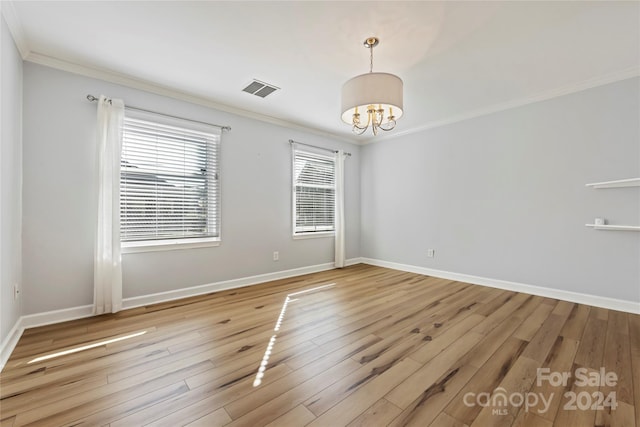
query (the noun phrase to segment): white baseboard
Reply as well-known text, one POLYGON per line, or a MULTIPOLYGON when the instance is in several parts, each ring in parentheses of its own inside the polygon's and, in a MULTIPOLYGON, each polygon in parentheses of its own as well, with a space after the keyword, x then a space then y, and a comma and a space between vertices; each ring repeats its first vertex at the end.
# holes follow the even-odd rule
MULTIPOLYGON (((233 289, 276 280, 334 269, 334 263, 326 263, 316 265, 269 273, 207 284, 176 290, 123 299, 123 310, 141 306, 175 300, 223 290, 233 289)), ((1 371, 25 329, 73 320, 93 316, 93 305, 86 305, 28 315, 21 316, 0 346, 0 371, 1 371)), ((361 258, 354 258, 346 261, 347 266, 357 264, 362 262, 361 258)))
POLYGON ((22 317, 16 321, 13 327, 3 341, 2 341, 0 349, 0 372, 1 372, 10 356, 13 350, 17 344, 25 328, 22 325, 22 317))
POLYGON ((348 259, 345 261, 345 265, 346 267, 354 265, 363 263, 363 258, 359 257, 355 257, 357 258, 348 259))
MULTIPOLYGON (((346 261, 347 266, 361 263, 463 282, 530 294, 632 313, 640 314, 640 303, 536 286, 513 282, 445 271, 369 258, 354 258, 346 261)), ((225 290, 243 287, 265 282, 334 269, 333 263, 321 264, 207 284, 171 291, 123 299, 123 309, 127 309, 225 290)), ((92 305, 85 305, 76 307, 22 316, 18 320, 8 335, 0 345, 0 370, 1 371, 25 329, 92 316, 92 305)))
POLYGON ((506 290, 530 294, 599 307, 636 314, 640 314, 640 302, 627 301, 605 297, 562 290, 525 284, 464 274, 432 269, 423 267, 392 262, 362 257, 361 262, 366 264, 425 275, 496 288, 506 290))
MULTIPOLYGON (((126 298, 123 301, 123 309, 127 309, 174 300, 206 294, 219 291, 243 287, 276 280, 334 269, 334 263, 325 263, 316 265, 269 273, 201 285, 175 290, 141 296, 126 298)), ((359 259, 347 260, 347 265, 360 263, 359 259)))
POLYGON ((25 315, 20 318, 22 325, 25 329, 73 320, 93 316, 93 305, 84 305, 86 306, 81 306, 51 311, 29 315, 25 315))
POLYGON ((28 315, 24 315, 19 318, 10 332, 0 346, 0 370, 1 372, 22 335, 25 329, 73 320, 92 316, 93 312, 93 305, 81 306, 28 315))

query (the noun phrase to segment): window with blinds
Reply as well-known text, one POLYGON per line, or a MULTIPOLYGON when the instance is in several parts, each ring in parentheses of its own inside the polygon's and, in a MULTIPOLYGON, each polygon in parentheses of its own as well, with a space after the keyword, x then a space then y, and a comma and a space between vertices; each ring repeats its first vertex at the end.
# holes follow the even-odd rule
POLYGON ((176 239, 219 238, 219 185, 218 176, 220 131, 214 127, 202 129, 197 124, 184 121, 167 124, 144 115, 126 113, 124 122, 121 167, 120 200, 121 242, 146 241, 176 239))
POLYGON ((293 193, 294 235, 322 232, 330 232, 335 230, 334 224, 335 202, 335 158, 293 148, 293 193))

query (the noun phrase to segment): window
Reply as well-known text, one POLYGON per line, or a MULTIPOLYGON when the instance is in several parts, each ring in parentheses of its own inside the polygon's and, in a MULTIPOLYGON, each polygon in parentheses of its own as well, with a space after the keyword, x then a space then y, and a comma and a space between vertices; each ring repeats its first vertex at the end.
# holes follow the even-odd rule
POLYGON ((335 161, 333 157, 314 153, 309 151, 302 151, 294 147, 293 152, 293 225, 294 235, 306 235, 311 236, 315 233, 322 234, 333 233, 335 229, 334 225, 335 199, 335 161))
POLYGON ((135 112, 131 114, 127 111, 124 122, 121 168, 120 196, 121 240, 127 246, 138 246, 218 240, 220 228, 219 207, 220 194, 218 177, 220 130, 216 128, 180 120, 174 120, 160 116, 135 112))

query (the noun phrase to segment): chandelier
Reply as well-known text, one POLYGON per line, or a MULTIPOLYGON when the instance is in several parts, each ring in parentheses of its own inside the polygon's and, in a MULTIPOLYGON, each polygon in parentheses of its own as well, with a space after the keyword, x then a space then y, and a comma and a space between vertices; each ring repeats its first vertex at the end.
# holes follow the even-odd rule
POLYGON ((396 126, 396 121, 403 115, 403 81, 394 74, 373 72, 373 48, 378 45, 379 41, 376 37, 369 37, 364 42, 364 46, 370 50, 370 68, 369 73, 356 76, 345 83, 342 89, 342 120, 352 126, 352 131, 357 135, 362 135, 370 126, 374 135, 377 135, 379 130, 390 131, 396 126))

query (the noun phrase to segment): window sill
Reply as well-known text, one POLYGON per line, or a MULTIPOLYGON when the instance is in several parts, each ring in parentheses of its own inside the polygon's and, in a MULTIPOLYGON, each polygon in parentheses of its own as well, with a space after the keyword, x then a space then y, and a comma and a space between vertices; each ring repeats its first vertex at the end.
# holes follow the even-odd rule
POLYGON ((331 231, 327 232, 314 232, 304 233, 294 234, 293 237, 294 240, 302 239, 306 239, 321 238, 335 237, 335 233, 334 231, 331 231))
POLYGON ((219 238, 199 238, 195 239, 179 239, 157 240, 130 242, 121 242, 121 253, 125 254, 132 253, 163 251, 184 249, 188 249, 219 246, 221 242, 219 238))

